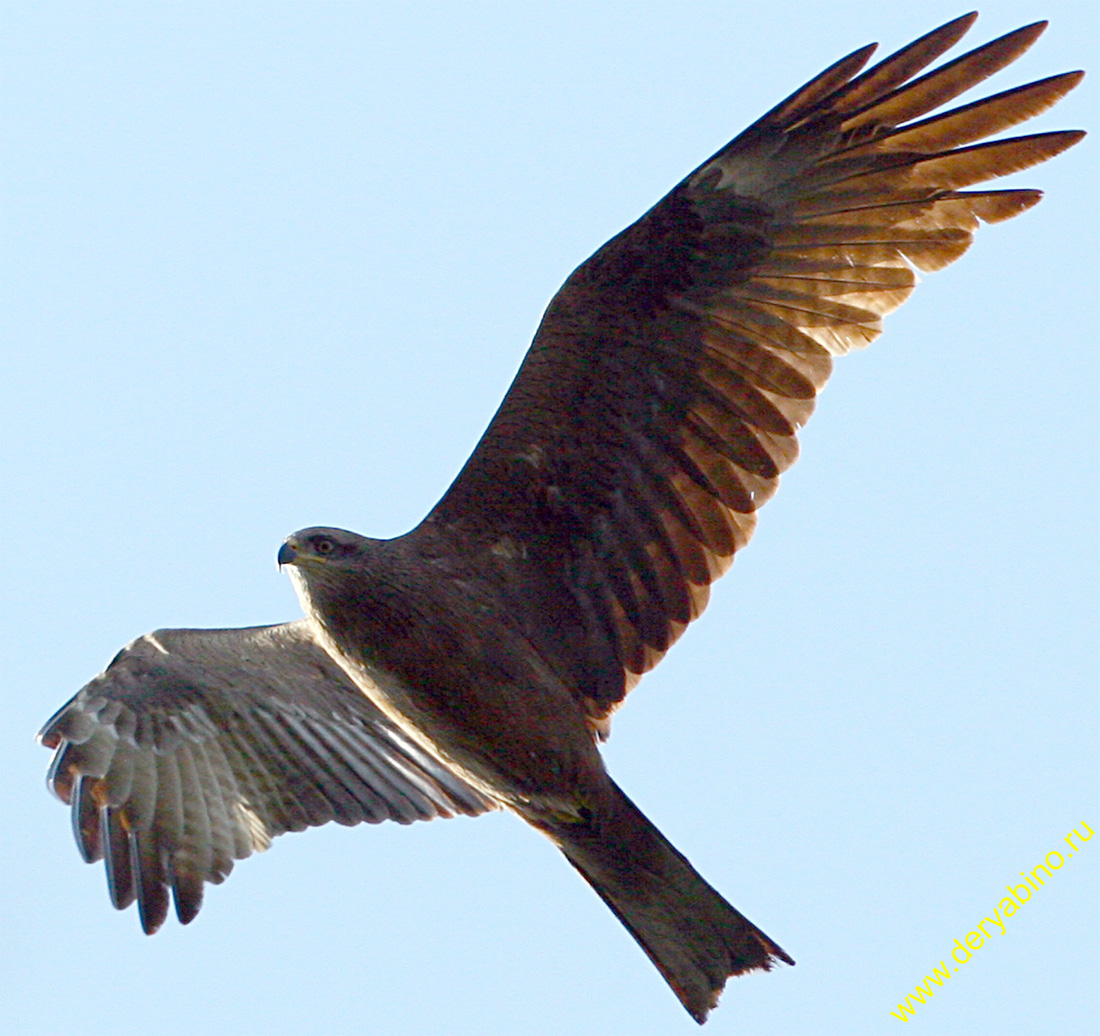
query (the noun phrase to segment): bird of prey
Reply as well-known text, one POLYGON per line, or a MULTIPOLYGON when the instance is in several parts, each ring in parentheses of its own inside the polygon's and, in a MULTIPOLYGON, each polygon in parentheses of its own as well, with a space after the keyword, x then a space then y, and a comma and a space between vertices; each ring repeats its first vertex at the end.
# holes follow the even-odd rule
POLYGON ((85 861, 105 860, 110 898, 120 910, 136 900, 143 930, 154 933, 166 918, 170 897, 183 924, 196 917, 205 887, 281 833, 321 824, 419 820, 506 808, 548 837, 625 925, 695 1020, 703 1023, 729 977, 793 959, 713 889, 611 780, 597 751, 615 709, 706 606, 710 584, 727 570, 797 452, 797 437, 838 357, 877 337, 883 316, 907 299, 921 271, 938 270, 964 253, 979 223, 1006 220, 1038 202, 1038 190, 970 188, 1056 156, 1083 135, 1068 131, 985 140, 1045 110, 1076 85, 1082 73, 1061 74, 936 114, 936 110, 1014 60, 1036 40, 1046 23, 1026 26, 926 72, 972 26, 974 14, 948 22, 865 71, 874 46, 859 48, 812 79, 692 172, 656 205, 577 268, 550 303, 515 381, 465 467, 426 519, 406 535, 382 541, 339 529, 308 528, 289 536, 277 554, 292 576, 306 617, 283 625, 233 630, 158 630, 132 642, 44 726, 39 740, 55 751, 48 784, 71 809, 76 842, 85 861))

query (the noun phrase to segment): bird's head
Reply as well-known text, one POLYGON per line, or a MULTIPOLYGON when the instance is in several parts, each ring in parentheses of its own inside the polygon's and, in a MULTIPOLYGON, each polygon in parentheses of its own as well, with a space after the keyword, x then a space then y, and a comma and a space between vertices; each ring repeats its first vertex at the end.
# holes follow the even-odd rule
POLYGON ((374 542, 353 532, 336 528, 314 527, 301 530, 287 537, 278 552, 277 561, 280 567, 287 565, 295 566, 301 576, 308 580, 317 577, 324 578, 324 574, 339 569, 352 567, 357 559, 362 555, 366 546, 374 542))

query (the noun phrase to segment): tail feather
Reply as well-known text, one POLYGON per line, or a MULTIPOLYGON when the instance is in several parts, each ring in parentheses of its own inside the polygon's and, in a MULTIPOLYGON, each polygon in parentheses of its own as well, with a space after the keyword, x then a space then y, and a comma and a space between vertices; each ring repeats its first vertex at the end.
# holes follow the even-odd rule
POLYGON ((609 796, 586 822, 539 823, 642 947, 692 1017, 701 1025, 717 1002, 728 978, 756 969, 769 970, 779 961, 794 965, 794 961, 774 942, 723 899, 611 781, 609 796))

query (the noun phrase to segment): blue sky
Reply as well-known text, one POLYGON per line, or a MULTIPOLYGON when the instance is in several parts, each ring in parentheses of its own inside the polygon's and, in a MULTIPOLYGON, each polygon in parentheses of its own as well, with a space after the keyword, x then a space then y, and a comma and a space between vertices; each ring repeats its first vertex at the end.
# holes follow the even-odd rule
MULTIPOLYGON (((550 295, 574 267, 740 129, 826 64, 871 39, 892 50, 965 9, 939 0, 904 5, 836 0, 826 3, 441 4, 4 4, 4 312, 0 478, 6 490, 2 766, 7 805, 2 845, 0 1029, 15 1035, 333 1034, 672 1034, 696 1029, 624 930, 545 841, 512 817, 310 831, 240 864, 191 925, 143 937, 135 913, 111 910, 101 869, 78 861, 65 812, 42 787, 49 755, 30 740, 42 722, 135 635, 160 626, 240 626, 295 618, 298 605, 273 556, 286 533, 316 523, 393 536, 415 525, 455 475, 503 395, 550 295)), ((619 712, 606 754, 613 776, 711 882, 798 959, 798 967, 732 981, 707 1033, 884 1033, 901 1026, 888 1013, 1075 825, 1100 829, 1097 787, 1097 228, 1095 140, 1011 181, 1048 192, 1038 209, 984 232, 961 262, 925 281, 870 350, 842 361, 803 437, 803 452, 706 614, 619 712)), ((926 1034, 1087 1033, 1095 1023, 1100 841, 1076 854, 907 1024, 926 1034)), ((987 4, 974 43, 1045 16, 1049 33, 988 90, 1096 63, 1097 4, 1005 1, 987 4)), ((1096 82, 1092 78, 1034 128, 1089 128, 1096 82)))

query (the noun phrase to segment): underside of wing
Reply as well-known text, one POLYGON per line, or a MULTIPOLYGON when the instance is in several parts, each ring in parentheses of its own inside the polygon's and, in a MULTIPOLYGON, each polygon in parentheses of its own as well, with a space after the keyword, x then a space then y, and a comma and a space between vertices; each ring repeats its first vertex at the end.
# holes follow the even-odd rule
POLYGON ((868 344, 881 331, 881 318, 909 297, 920 271, 940 269, 964 253, 978 224, 1015 216, 1040 200, 1038 191, 969 189, 1057 155, 1082 136, 1068 131, 985 141, 1050 107, 1080 80, 1080 72, 1055 76, 937 114, 936 110, 1011 62, 1033 43, 1045 25, 1027 26, 925 73, 971 27, 974 15, 944 25, 861 73, 874 47, 865 47, 836 63, 754 124, 578 269, 554 298, 509 394, 465 468, 415 536, 443 538, 482 566, 513 600, 529 637, 575 689, 596 726, 705 607, 709 584, 724 572, 753 531, 756 511, 776 491, 780 474, 797 458, 796 431, 807 421, 836 356, 868 344))
POLYGON ((201 908, 204 882, 221 883, 238 860, 267 847, 274 836, 333 821, 348 825, 390 819, 403 823, 458 814, 475 815, 492 807, 461 780, 413 744, 386 720, 314 641, 308 621, 279 626, 226 630, 161 630, 135 640, 45 725, 38 740, 56 752, 48 777, 49 787, 71 807, 76 844, 86 862, 105 860, 110 898, 119 910, 137 901, 143 929, 151 934, 165 921, 171 889, 179 919, 187 924, 201 908))

